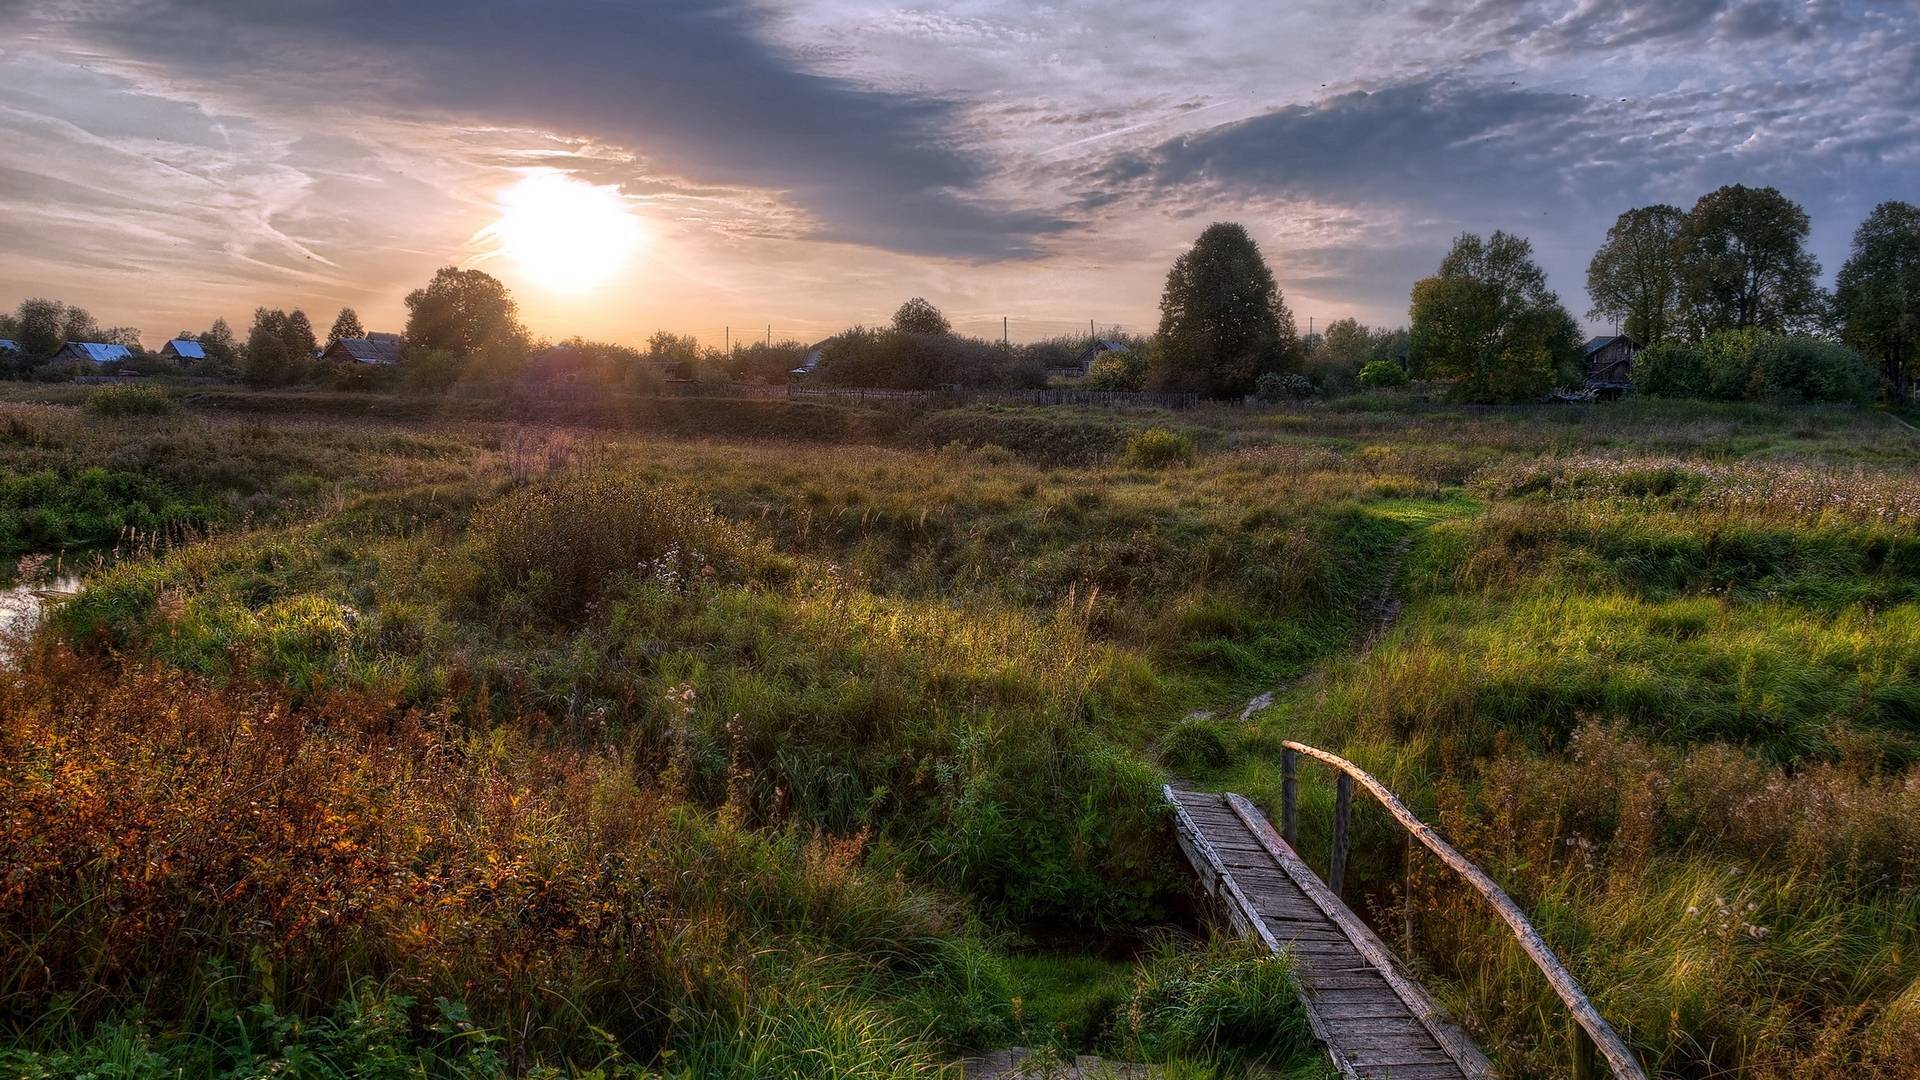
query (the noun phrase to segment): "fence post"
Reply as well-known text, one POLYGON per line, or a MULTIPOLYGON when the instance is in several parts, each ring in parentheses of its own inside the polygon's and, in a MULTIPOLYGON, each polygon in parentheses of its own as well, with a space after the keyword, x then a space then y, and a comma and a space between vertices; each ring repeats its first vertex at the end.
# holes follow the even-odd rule
POLYGON ((1336 896, 1341 896, 1349 848, 1349 831, 1352 803, 1352 778, 1342 771, 1336 778, 1336 792, 1329 887, 1336 896))
POLYGON ((1282 748, 1282 836, 1289 847, 1297 847, 1297 787, 1298 753, 1290 748, 1282 748))
POLYGON ((1597 1047, 1591 1037, 1577 1019, 1570 1015, 1571 1051, 1570 1075, 1573 1080, 1600 1080, 1603 1076, 1597 1047))

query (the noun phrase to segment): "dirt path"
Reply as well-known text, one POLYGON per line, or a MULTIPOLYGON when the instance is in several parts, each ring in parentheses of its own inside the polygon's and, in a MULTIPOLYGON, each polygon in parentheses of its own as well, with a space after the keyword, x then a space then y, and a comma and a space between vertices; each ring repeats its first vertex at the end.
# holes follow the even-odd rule
MULTIPOLYGON (((1397 622, 1404 606, 1396 586, 1414 538, 1408 535, 1400 539, 1387 559, 1375 594, 1362 609, 1361 619, 1364 630, 1357 654, 1364 656, 1397 622)), ((1249 723, 1258 713, 1272 705, 1276 699, 1303 680, 1303 676, 1249 698, 1239 715, 1240 724, 1249 723)))

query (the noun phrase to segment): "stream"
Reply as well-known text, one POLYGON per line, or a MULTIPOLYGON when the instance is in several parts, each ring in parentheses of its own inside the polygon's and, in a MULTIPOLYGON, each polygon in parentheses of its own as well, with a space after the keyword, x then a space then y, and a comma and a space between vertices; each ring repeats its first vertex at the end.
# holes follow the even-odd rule
POLYGON ((30 637, 39 624, 44 608, 50 600, 58 599, 76 592, 80 586, 80 578, 57 570, 52 576, 38 576, 26 579, 0 576, 0 666, 9 663, 16 647, 30 637))

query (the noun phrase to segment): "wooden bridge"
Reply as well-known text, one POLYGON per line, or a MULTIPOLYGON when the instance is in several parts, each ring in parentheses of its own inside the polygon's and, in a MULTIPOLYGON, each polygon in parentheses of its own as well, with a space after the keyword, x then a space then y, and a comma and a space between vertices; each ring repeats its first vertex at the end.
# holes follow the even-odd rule
POLYGON ((1275 953, 1290 952, 1300 967, 1301 996, 1313 1031, 1343 1076, 1389 1080, 1478 1080, 1496 1075, 1484 1054, 1442 1012, 1386 946, 1341 900, 1354 784, 1359 782, 1405 830, 1475 887, 1546 976, 1571 1013, 1573 1052, 1570 1074, 1578 1080, 1601 1076, 1601 1061, 1620 1079, 1647 1080, 1631 1050, 1603 1019, 1514 902, 1484 873, 1408 810, 1386 787, 1344 758, 1291 741, 1283 751, 1283 825, 1279 833, 1258 809, 1239 795, 1164 789, 1174 807, 1178 841, 1207 892, 1219 903, 1236 932, 1258 940, 1275 953), (1297 767, 1303 755, 1336 770, 1336 798, 1329 882, 1323 882, 1296 853, 1297 767))

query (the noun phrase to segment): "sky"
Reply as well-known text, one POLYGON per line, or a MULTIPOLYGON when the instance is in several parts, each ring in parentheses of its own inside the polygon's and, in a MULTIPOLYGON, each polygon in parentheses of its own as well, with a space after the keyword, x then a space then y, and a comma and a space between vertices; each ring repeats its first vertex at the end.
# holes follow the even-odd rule
POLYGON ((323 329, 348 304, 371 329, 402 329, 405 295, 446 264, 483 269, 507 281, 535 333, 637 343, 654 331, 812 340, 854 323, 881 323, 909 295, 930 298, 964 331, 1028 339, 1097 326, 1151 331, 1167 266, 1212 220, 1241 221, 1262 245, 1302 329, 1348 315, 1376 325, 1404 323, 1410 284, 1434 270, 1453 236, 1503 229, 1527 236, 1569 310, 1586 313, 1585 264, 1620 211, 1658 201, 1684 206, 1725 182, 1775 186, 1807 208, 1826 281, 1844 260, 1851 231, 1880 200, 1920 201, 1920 0, 1298 0, 967 2, 918 7, 863 0, 0 0, 0 306, 51 295, 159 341, 224 316, 242 333, 255 306, 303 307, 323 329), (586 192, 555 211, 513 218, 527 192, 586 192))

